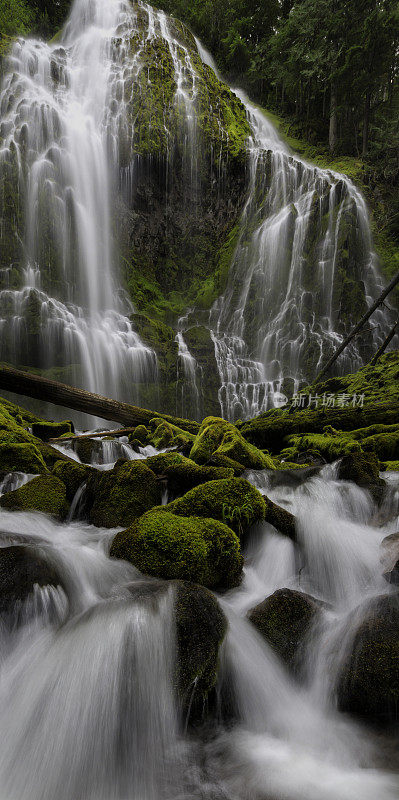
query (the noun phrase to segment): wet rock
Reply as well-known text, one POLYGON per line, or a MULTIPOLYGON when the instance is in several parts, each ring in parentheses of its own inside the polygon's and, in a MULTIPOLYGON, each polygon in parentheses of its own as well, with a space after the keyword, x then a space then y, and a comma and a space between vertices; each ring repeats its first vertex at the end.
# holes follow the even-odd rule
POLYGON ((7 444, 0 444, 0 478, 11 472, 19 472, 27 474, 38 474, 47 472, 47 468, 44 460, 39 450, 34 444, 25 443, 7 444))
POLYGON ((66 486, 60 479, 53 475, 40 475, 18 489, 5 495, 0 498, 0 506, 10 511, 39 511, 50 515, 60 520, 64 520, 68 514, 69 506, 66 495, 66 486))
POLYGON ((61 480, 65 484, 67 500, 71 503, 81 485, 87 481, 90 475, 94 473, 93 469, 85 465, 79 464, 75 462, 65 462, 60 460, 53 466, 52 474, 61 480))
POLYGON ((384 576, 389 583, 399 585, 399 532, 388 536, 381 542, 381 558, 380 558, 384 576))
POLYGON ((122 526, 126 527, 147 511, 161 502, 161 488, 153 471, 141 461, 132 461, 118 460, 112 470, 102 472, 94 471, 88 478, 86 490, 86 502, 89 521, 96 526, 110 528, 122 526))
POLYGON ((241 578, 243 562, 238 538, 232 530, 224 524, 213 519, 178 516, 161 507, 145 514, 129 528, 114 537, 110 552, 111 557, 121 558, 128 561, 145 574, 164 579, 177 579, 193 581, 209 588, 231 588, 238 585, 241 578))
POLYGON ((12 614, 13 610, 17 612, 15 605, 24 601, 34 590, 35 585, 42 587, 47 586, 57 586, 62 585, 62 581, 57 573, 56 569, 46 561, 31 547, 20 545, 0 548, 0 614, 12 614))
POLYGON ((376 503, 380 503, 383 497, 386 485, 384 480, 379 477, 379 463, 377 457, 374 453, 352 453, 343 457, 338 467, 338 478, 341 480, 351 481, 369 492, 376 503))
POLYGON ((357 631, 348 657, 340 675, 337 692, 340 709, 347 712, 377 720, 397 719, 399 699, 399 596, 396 594, 377 598, 366 609, 364 619, 357 631))
POLYGON ((57 438, 61 437, 65 434, 74 434, 74 426, 72 420, 57 422, 48 422, 32 423, 32 434, 43 441, 46 442, 53 438, 57 438))
POLYGON ((244 439, 236 427, 220 418, 214 417, 208 417, 202 422, 199 432, 196 437, 190 455, 191 459, 200 464, 207 464, 214 455, 218 454, 229 459, 249 469, 275 469, 274 464, 270 456, 264 453, 244 439))
POLYGON ((290 538, 293 542, 297 542, 296 527, 296 520, 295 516, 266 497, 264 498, 265 504, 265 520, 276 528, 278 532, 290 538))
POLYGON ((102 454, 102 443, 100 439, 87 439, 77 439, 72 442, 72 446, 74 451, 82 463, 90 465, 102 454))
POLYGON ((198 465, 193 461, 178 453, 168 453, 150 457, 146 462, 149 467, 158 475, 164 475, 167 479, 169 488, 174 495, 181 495, 198 485, 214 480, 226 479, 232 478, 234 474, 232 469, 198 465))
POLYGON ((255 607, 248 614, 249 619, 285 664, 297 674, 300 667, 300 655, 301 647, 309 630, 311 625, 320 609, 320 604, 315 598, 300 592, 284 588, 277 591, 255 607))
POLYGON ((245 535, 254 523, 265 518, 265 506, 263 498, 259 491, 248 482, 240 477, 221 480, 214 480, 193 488, 182 497, 166 505, 167 510, 177 515, 213 518, 225 523, 230 527, 241 537, 245 535))

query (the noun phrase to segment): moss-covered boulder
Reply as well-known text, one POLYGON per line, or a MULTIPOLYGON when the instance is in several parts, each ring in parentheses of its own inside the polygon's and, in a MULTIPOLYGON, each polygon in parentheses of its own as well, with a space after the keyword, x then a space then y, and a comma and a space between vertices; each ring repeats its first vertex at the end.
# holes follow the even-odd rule
POLYGON ((288 461, 297 461, 300 454, 305 454, 308 461, 314 460, 314 456, 319 456, 325 461, 332 462, 344 456, 353 453, 360 453, 362 450, 360 442, 353 441, 343 434, 337 435, 332 435, 329 433, 313 433, 309 434, 295 434, 286 439, 287 446, 281 453, 281 457, 288 461))
POLYGON ((54 566, 45 560, 33 547, 22 545, 15 545, 8 547, 0 548, 0 614, 11 614, 15 620, 18 609, 16 605, 22 602, 33 593, 35 586, 62 586, 62 581, 54 566))
POLYGON ((164 475, 167 480, 169 489, 173 494, 178 495, 183 494, 195 486, 214 480, 232 478, 234 474, 232 469, 198 465, 193 461, 178 453, 169 453, 167 454, 161 454, 147 459, 146 464, 158 475, 164 475))
POLYGON ((235 460, 223 454, 216 450, 209 461, 209 465, 232 469, 235 477, 240 477, 245 471, 246 467, 235 460))
POLYGON ((344 456, 341 461, 338 467, 338 478, 341 480, 351 481, 369 492, 373 498, 375 502, 380 503, 382 499, 385 489, 385 481, 379 477, 379 463, 376 455, 373 452, 367 453, 360 452, 344 456))
POLYGON ((342 670, 338 685, 338 699, 341 710, 374 719, 397 719, 399 699, 399 672, 398 668, 399 658, 399 596, 395 594, 375 599, 366 609, 364 618, 356 633, 351 651, 342 670))
POLYGON ((89 465, 96 462, 96 458, 100 457, 102 450, 102 443, 100 439, 94 438, 77 438, 76 440, 72 440, 72 448, 82 463, 89 465))
POLYGON ((115 465, 113 469, 105 472, 93 472, 87 480, 86 497, 86 502, 89 509, 89 521, 96 526, 110 528, 131 525, 134 520, 161 502, 161 488, 153 471, 141 461, 128 461, 120 460, 115 465))
POLYGON ((149 442, 150 432, 145 425, 138 425, 135 429, 129 436, 129 442, 136 440, 143 446, 144 446, 149 442))
POLYGON ((227 621, 214 595, 205 588, 185 582, 178 581, 175 585, 175 616, 177 647, 177 684, 179 697, 185 714, 190 711, 190 719, 203 716, 206 701, 217 680, 218 658, 219 648, 224 638, 227 628, 227 621))
POLYGON ((76 493, 82 484, 84 484, 94 472, 90 467, 76 462, 70 462, 59 460, 54 466, 52 470, 52 474, 62 481, 66 487, 66 492, 67 500, 71 503, 73 500, 76 493))
POLYGON ((41 475, 14 491, 7 494, 0 498, 0 506, 10 511, 38 511, 49 514, 58 519, 63 520, 67 515, 69 510, 69 506, 66 495, 66 486, 60 479, 53 475, 41 475))
POLYGON ((260 603, 247 614, 249 619, 289 669, 298 674, 301 660, 300 653, 301 646, 320 608, 318 601, 308 595, 289 589, 280 589, 260 603))
POLYGON ((35 445, 28 443, 20 443, 14 444, 0 443, 0 476, 2 477, 11 472, 20 472, 28 474, 40 474, 48 471, 43 458, 39 450, 35 445))
POLYGON ((221 588, 232 588, 240 583, 243 561, 238 538, 232 530, 224 524, 213 519, 194 517, 182 517, 161 508, 146 513, 128 529, 117 534, 112 543, 110 556, 127 560, 145 574, 166 579, 176 579, 192 581, 214 589, 221 588))
POLYGON ((181 497, 168 504, 165 508, 173 514, 188 516, 207 517, 223 522, 233 529, 240 537, 246 534, 252 525, 265 517, 265 507, 263 498, 256 488, 241 477, 208 482, 194 488, 181 497))
POLYGON ((57 422, 36 422, 32 424, 32 434, 43 441, 46 442, 53 438, 59 438, 66 434, 74 433, 74 426, 72 420, 57 422))
POLYGON ((262 452, 245 440, 235 426, 220 418, 208 417, 202 423, 198 434, 194 442, 190 455, 191 459, 200 464, 208 463, 214 454, 218 454, 250 469, 275 469, 274 464, 270 456, 262 452))

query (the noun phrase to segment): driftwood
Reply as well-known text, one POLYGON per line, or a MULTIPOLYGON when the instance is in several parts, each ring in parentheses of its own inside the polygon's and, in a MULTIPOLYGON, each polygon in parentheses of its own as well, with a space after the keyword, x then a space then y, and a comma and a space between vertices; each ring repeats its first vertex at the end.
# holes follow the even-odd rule
POLYGON ((379 359, 383 354, 394 337, 396 333, 397 329, 399 325, 399 318, 395 323, 384 341, 371 361, 369 365, 375 365, 379 359))
POLYGON ((49 443, 62 443, 68 441, 77 441, 98 438, 106 436, 116 438, 124 436, 134 432, 137 426, 134 427, 120 428, 113 430, 104 429, 104 430, 98 432, 94 432, 76 435, 72 434, 69 436, 64 435, 61 437, 53 438, 48 440, 49 443))
POLYGON ((367 321, 371 316, 383 302, 388 295, 395 287, 399 282, 399 271, 376 301, 375 301, 348 336, 336 351, 315 379, 313 383, 317 383, 328 371, 355 336, 359 333, 367 321))
POLYGON ((6 365, 0 365, 0 389, 48 402, 127 426, 148 425, 151 419, 158 417, 171 423, 186 431, 196 434, 199 429, 199 423, 162 414, 108 398, 27 372, 15 369, 6 365))

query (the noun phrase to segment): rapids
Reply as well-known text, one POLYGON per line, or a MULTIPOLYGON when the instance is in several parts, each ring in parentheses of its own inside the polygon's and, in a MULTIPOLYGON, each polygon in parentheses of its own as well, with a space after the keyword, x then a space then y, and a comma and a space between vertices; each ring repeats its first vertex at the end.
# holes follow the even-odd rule
MULTIPOLYGON (((235 721, 224 722, 223 706, 214 724, 188 730, 174 695, 172 675, 176 655, 172 590, 140 592, 153 582, 125 562, 109 559, 108 550, 114 531, 99 529, 75 520, 60 524, 41 514, 0 511, 1 547, 24 541, 56 568, 63 586, 35 590, 18 613, 18 626, 1 626, 0 723, 3 744, 0 755, 0 800, 208 800, 395 800, 399 789, 398 760, 388 770, 390 741, 376 735, 336 710, 335 684, 340 664, 372 597, 391 591, 381 574, 379 547, 381 540, 399 524, 398 478, 391 478, 386 501, 384 525, 376 527, 374 506, 368 494, 353 484, 335 480, 335 467, 325 467, 320 474, 295 487, 284 485, 273 486, 269 472, 248 473, 248 480, 299 517, 299 547, 264 523, 254 529, 247 547, 242 586, 218 598, 230 625, 220 656, 219 695, 229 694, 235 709, 235 721), (309 592, 325 603, 322 616, 307 638, 301 660, 304 682, 299 686, 245 616, 248 610, 281 586, 309 592)), ((104 440, 103 461, 113 456, 108 441, 104 440)), ((6 480, 0 490, 4 492, 16 487, 6 480)))

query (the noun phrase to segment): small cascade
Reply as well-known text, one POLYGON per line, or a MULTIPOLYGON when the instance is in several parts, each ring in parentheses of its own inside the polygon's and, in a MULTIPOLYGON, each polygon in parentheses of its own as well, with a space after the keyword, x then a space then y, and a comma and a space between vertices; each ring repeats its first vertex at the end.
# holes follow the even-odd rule
POLYGON ((191 311, 187 311, 187 315, 178 319, 178 332, 175 340, 178 345, 176 399, 176 406, 177 414, 185 418, 192 418, 199 421, 202 419, 202 412, 201 371, 196 360, 190 352, 184 338, 184 326, 191 311))

